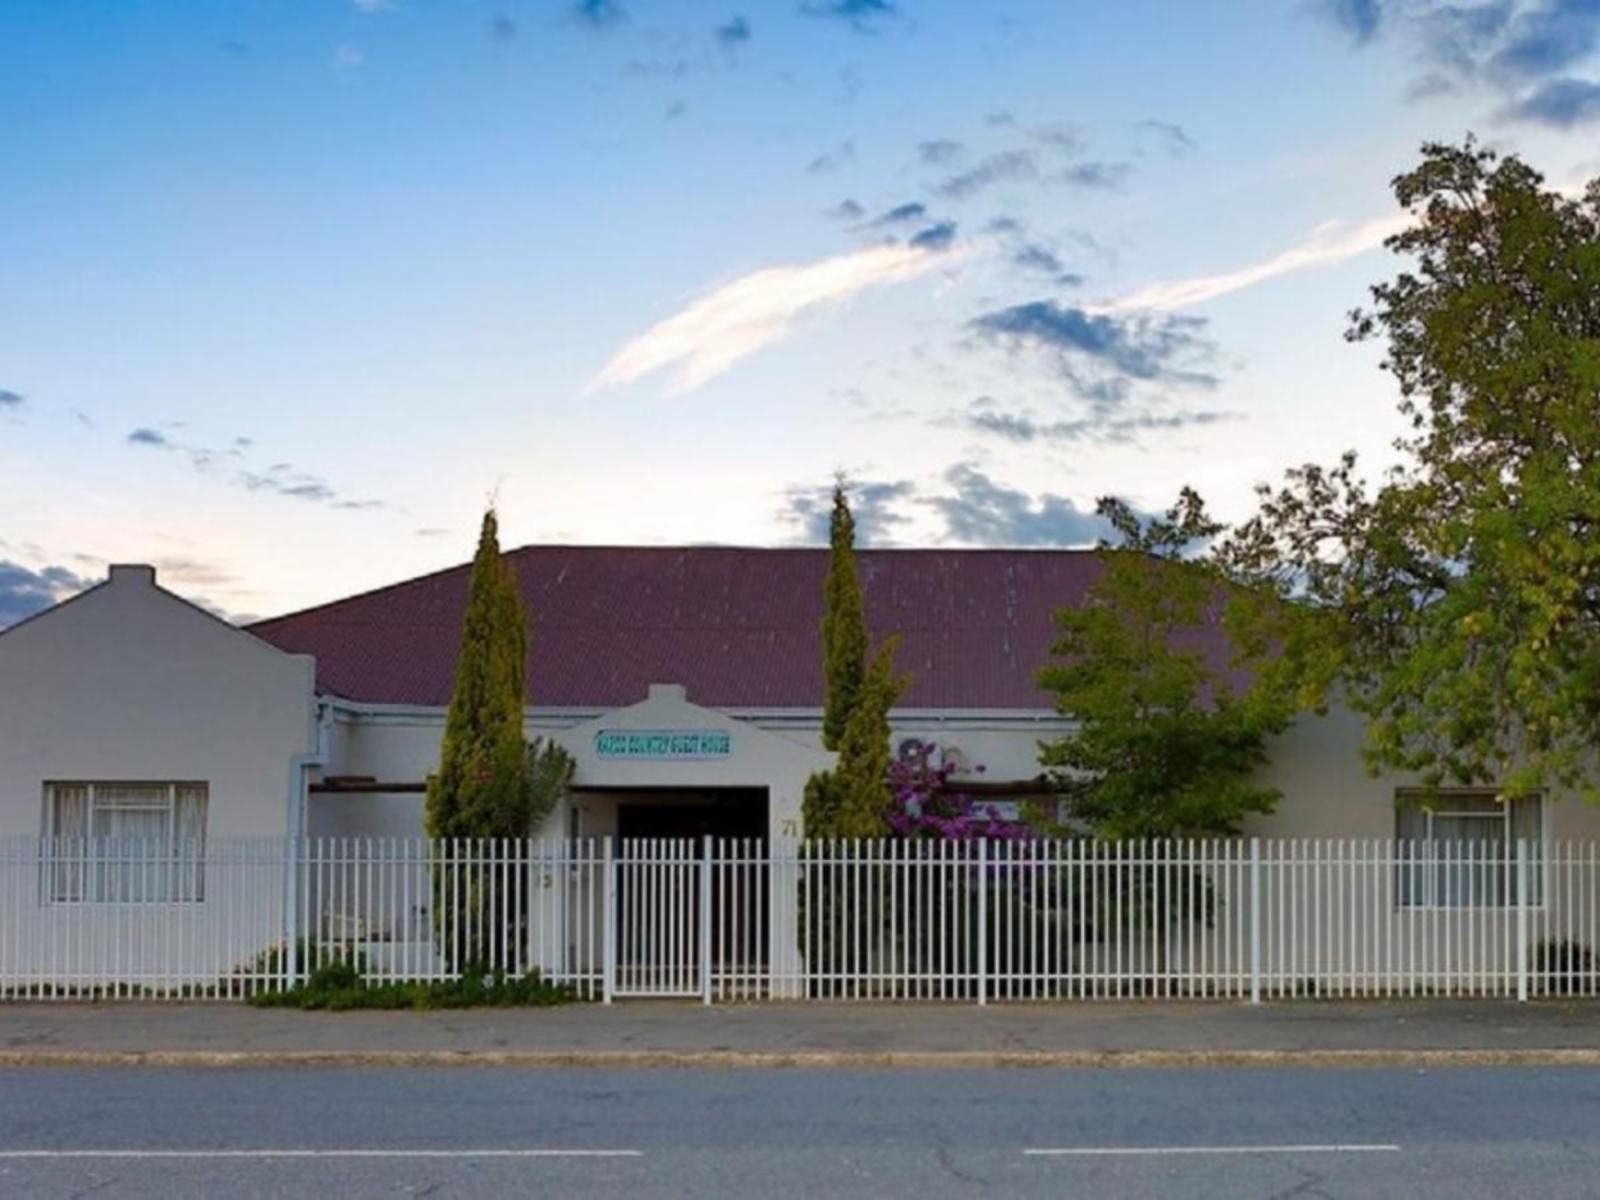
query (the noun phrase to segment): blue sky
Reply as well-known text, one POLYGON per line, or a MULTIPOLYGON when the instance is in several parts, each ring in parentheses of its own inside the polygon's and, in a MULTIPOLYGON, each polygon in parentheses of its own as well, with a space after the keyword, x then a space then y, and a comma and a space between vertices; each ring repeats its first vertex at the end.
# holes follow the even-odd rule
POLYGON ((1226 519, 1247 514, 1253 483, 1350 447, 1381 463, 1398 428, 1376 349, 1344 344, 1345 313, 1396 265, 1377 244, 1398 218, 1386 186, 1428 139, 1480 138, 1526 156, 1563 186, 1600 172, 1600 4, 1590 0, 1331 0, 1218 4, 794 0, 713 4, 646 0, 162 0, 0 0, 0 255, 0 625, 101 576, 108 561, 156 561, 169 585, 230 615, 271 614, 464 560, 485 501, 497 498, 506 541, 781 544, 812 536, 834 470, 858 480, 865 530, 881 545, 1080 545, 1095 538, 1094 498, 1111 491, 1154 509, 1191 482, 1226 519))

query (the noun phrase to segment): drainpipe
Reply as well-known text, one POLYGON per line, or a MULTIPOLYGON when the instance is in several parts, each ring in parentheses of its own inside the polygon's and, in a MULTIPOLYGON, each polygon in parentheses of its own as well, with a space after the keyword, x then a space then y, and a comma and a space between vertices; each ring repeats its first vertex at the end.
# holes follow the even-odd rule
POLYGON ((290 774, 284 868, 283 924, 285 942, 283 986, 293 986, 300 981, 302 964, 297 960, 301 933, 299 922, 301 906, 299 902, 299 847, 308 830, 308 792, 311 772, 326 764, 331 707, 324 699, 314 697, 314 711, 312 725, 312 753, 292 756, 290 774))

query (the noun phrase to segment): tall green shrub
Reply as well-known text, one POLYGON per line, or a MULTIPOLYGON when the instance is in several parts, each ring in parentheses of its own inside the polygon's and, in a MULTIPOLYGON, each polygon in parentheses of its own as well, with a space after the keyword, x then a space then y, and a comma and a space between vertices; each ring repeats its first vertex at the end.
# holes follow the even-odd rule
POLYGON ((865 674, 868 640, 864 606, 854 554, 854 522, 842 479, 835 484, 830 525, 830 556, 824 591, 824 612, 821 623, 826 691, 823 719, 823 745, 830 750, 838 750, 862 687, 865 674))
POLYGON ((887 819, 892 797, 888 774, 891 760, 889 712, 905 688, 905 680, 895 674, 894 660, 899 638, 890 637, 880 645, 863 679, 861 689, 840 742, 839 759, 834 775, 838 793, 833 835, 851 838, 876 838, 888 834, 887 819))
MULTIPOLYGON (((472 571, 452 697, 437 771, 428 781, 424 816, 426 833, 435 840, 525 837, 529 829, 531 793, 527 785, 527 760, 522 731, 528 630, 514 575, 500 554, 496 514, 492 509, 485 514, 472 571)), ((443 843, 434 873, 434 924, 448 962, 457 972, 483 965, 487 946, 496 944, 494 922, 504 919, 519 927, 522 915, 489 905, 490 882, 481 869, 463 862, 443 843)))
POLYGON ((514 574, 500 555, 495 511, 485 513, 472 572, 451 703, 448 712, 439 769, 428 781, 424 826, 430 838, 526 836, 528 819, 523 731, 527 626, 514 574))

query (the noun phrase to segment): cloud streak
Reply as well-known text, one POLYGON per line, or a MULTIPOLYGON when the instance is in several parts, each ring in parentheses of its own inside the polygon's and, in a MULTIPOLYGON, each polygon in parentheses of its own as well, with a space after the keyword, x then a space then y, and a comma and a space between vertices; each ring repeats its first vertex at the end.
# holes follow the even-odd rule
POLYGON ((870 289, 911 280, 949 263, 952 255, 903 245, 884 245, 836 256, 807 265, 774 267, 755 271, 724 284, 627 342, 585 386, 585 395, 628 383, 662 370, 673 372, 666 393, 674 395, 690 391, 734 366, 737 362, 789 336, 797 319, 809 311, 846 301, 870 289))
POLYGON ((280 461, 263 468, 252 467, 245 462, 246 454, 254 445, 253 438, 237 437, 224 449, 176 441, 160 430, 147 426, 134 429, 125 438, 127 444, 144 450, 180 454, 187 457, 197 473, 215 478, 218 467, 231 468, 230 484, 252 493, 269 493, 345 510, 366 510, 386 507, 381 500, 344 498, 328 481, 280 461))
POLYGON ((1092 307, 1090 311, 1107 314, 1146 310, 1170 310, 1204 303, 1257 285, 1280 276, 1335 264, 1377 248, 1389 237, 1409 227, 1415 218, 1403 211, 1346 228, 1337 222, 1325 223, 1300 242, 1268 258, 1227 272, 1190 278, 1156 281, 1110 303, 1092 307))
POLYGON ((1182 410, 1171 412, 1141 412, 1123 415, 1099 412, 1087 417, 1042 422, 1028 414, 1000 410, 985 398, 974 403, 960 420, 969 430, 1015 444, 1025 445, 1037 442, 1053 444, 1134 444, 1141 435, 1209 426, 1239 419, 1238 413, 1212 410, 1182 410))

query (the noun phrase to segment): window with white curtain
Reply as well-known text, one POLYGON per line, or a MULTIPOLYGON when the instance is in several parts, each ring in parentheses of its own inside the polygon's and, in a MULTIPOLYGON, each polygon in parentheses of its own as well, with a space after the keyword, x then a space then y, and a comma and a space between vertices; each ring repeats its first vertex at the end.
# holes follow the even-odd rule
POLYGON ((1401 907, 1488 908, 1515 906, 1518 902, 1517 843, 1525 842, 1528 853, 1528 905, 1542 903, 1543 801, 1537 794, 1502 800, 1493 791, 1451 790, 1438 792, 1400 791, 1396 797, 1397 865, 1397 899, 1401 907))
POLYGON ((197 902, 204 899, 204 867, 208 785, 195 782, 53 782, 46 785, 49 852, 48 895, 57 902, 197 902))

